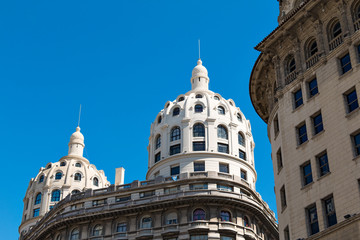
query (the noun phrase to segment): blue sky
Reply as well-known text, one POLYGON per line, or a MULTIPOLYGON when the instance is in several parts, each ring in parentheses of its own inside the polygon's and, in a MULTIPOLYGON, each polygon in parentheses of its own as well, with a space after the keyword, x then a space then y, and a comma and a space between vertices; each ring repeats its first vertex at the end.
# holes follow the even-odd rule
POLYGON ((99 169, 103 169, 109 180, 114 183, 115 168, 122 166, 126 169, 125 181, 144 180, 147 169, 147 147, 151 123, 168 100, 174 100, 177 96, 190 90, 190 76, 198 57, 197 41, 201 38, 201 57, 209 72, 210 89, 226 98, 232 98, 251 122, 255 143, 255 162, 258 175, 257 189, 273 210, 276 211, 270 146, 265 123, 255 113, 249 97, 249 79, 252 67, 259 53, 252 48, 277 26, 278 2, 266 0, 249 1, 237 0, 220 1, 200 0, 180 0, 54 1, 12 1, 0 1, 0 113, 0 144, 3 182, 0 208, 2 215, 0 226, 7 239, 16 239, 18 235, 17 229, 21 221, 24 196, 30 179, 36 176, 40 168, 50 162, 56 162, 67 153, 67 146, 71 133, 75 131, 77 123, 79 104, 83 106, 81 124, 86 146, 85 156, 99 169))

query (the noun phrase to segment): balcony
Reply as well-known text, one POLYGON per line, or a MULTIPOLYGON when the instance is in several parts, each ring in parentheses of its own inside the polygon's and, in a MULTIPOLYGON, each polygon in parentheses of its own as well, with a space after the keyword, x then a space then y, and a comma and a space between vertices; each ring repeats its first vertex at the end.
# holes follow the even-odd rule
POLYGON ((220 230, 218 231, 224 231, 234 233, 232 232, 237 233, 236 226, 237 225, 231 222, 220 222, 219 225, 218 229, 220 230))
POLYGON ((285 84, 287 85, 294 81, 297 77, 298 73, 295 71, 293 71, 287 75, 285 79, 285 84))
POLYGON ((307 59, 306 62, 306 69, 309 69, 310 68, 318 62, 320 58, 321 54, 317 53, 307 59))
POLYGON ((200 221, 202 220, 198 221, 191 222, 188 230, 191 231, 205 230, 209 230, 208 222, 206 221, 200 221))
POLYGON ((147 238, 152 238, 153 236, 153 230, 150 228, 146 228, 144 229, 140 229, 138 232, 136 239, 147 238))
POLYGON ((341 33, 340 35, 330 41, 329 46, 329 50, 331 51, 333 50, 343 43, 343 36, 341 33))
POLYGON ((114 239, 118 240, 127 239, 127 237, 128 237, 126 232, 122 232, 114 234, 114 239))

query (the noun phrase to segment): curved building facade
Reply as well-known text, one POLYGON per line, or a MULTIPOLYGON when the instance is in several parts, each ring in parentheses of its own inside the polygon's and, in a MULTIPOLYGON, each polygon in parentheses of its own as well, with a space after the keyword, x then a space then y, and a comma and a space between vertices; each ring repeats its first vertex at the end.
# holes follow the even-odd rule
POLYGON ((81 192, 69 194, 44 216, 37 223, 29 232, 21 236, 21 239, 71 240, 84 239, 181 239, 203 240, 210 239, 235 240, 273 240, 278 239, 277 226, 275 216, 255 189, 256 173, 254 166, 254 143, 249 122, 232 100, 227 100, 208 89, 209 80, 208 73, 200 59, 192 73, 191 82, 192 88, 189 92, 179 95, 176 100, 167 102, 152 124, 148 148, 149 155, 146 181, 134 181, 128 184, 114 185, 98 189, 88 188, 81 192))
POLYGON ((261 53, 254 66, 250 81, 250 93, 252 102, 257 113, 268 125, 268 136, 271 143, 279 224, 280 239, 360 239, 360 196, 359 192, 360 172, 360 120, 358 99, 360 88, 359 76, 360 50, 360 0, 335 1, 305 0, 300 1, 283 0, 279 2, 280 7, 279 26, 256 47, 261 53))

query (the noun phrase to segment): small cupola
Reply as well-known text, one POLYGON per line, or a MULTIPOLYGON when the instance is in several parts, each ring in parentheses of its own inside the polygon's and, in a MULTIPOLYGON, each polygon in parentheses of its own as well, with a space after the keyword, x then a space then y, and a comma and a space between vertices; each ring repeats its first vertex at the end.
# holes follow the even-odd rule
POLYGON ((193 69, 192 74, 191 82, 192 86, 192 90, 209 90, 209 81, 208 72, 206 68, 202 65, 202 62, 200 58, 197 62, 197 66, 193 69))
POLYGON ((85 146, 84 141, 84 137, 82 133, 80 132, 80 128, 79 125, 76 129, 76 131, 71 135, 69 145, 68 143, 69 148, 68 155, 84 156, 83 155, 83 150, 85 146))

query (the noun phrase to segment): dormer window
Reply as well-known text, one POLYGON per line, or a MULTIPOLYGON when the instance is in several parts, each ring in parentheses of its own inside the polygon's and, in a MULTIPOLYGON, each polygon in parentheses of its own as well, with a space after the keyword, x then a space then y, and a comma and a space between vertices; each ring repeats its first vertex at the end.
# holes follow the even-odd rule
POLYGON ((196 106, 195 104, 195 113, 199 113, 203 112, 203 106, 201 104, 197 104, 196 106))
POLYGON ((242 118, 240 113, 238 113, 237 116, 238 121, 242 122, 242 118))
POLYGON ((220 99, 218 96, 214 96, 215 101, 216 100, 220 100, 220 99))
POLYGON ((180 97, 178 100, 178 102, 184 101, 184 97, 180 97))
POLYGON ((160 124, 162 120, 162 117, 160 115, 158 118, 158 122, 157 120, 158 124, 160 124))
POLYGON ((77 163, 76 162, 75 167, 81 167, 81 163, 77 163))
POLYGON ((57 172, 55 176, 55 180, 60 180, 62 177, 62 173, 61 172, 57 172))
POLYGON ((79 181, 81 181, 81 174, 79 173, 75 173, 74 178, 74 180, 79 181))
POLYGON ((197 98, 201 98, 204 97, 200 94, 197 94, 196 97, 197 98))
POLYGON ((173 109, 173 116, 176 116, 180 114, 180 108, 177 107, 173 109))
POLYGON ((42 183, 44 180, 44 175, 41 175, 39 181, 39 183, 42 183))
POLYGON ((64 161, 60 163, 60 166, 65 166, 66 164, 66 162, 64 161))
POLYGON ((218 114, 223 115, 225 115, 225 111, 224 107, 220 106, 218 106, 218 114))

